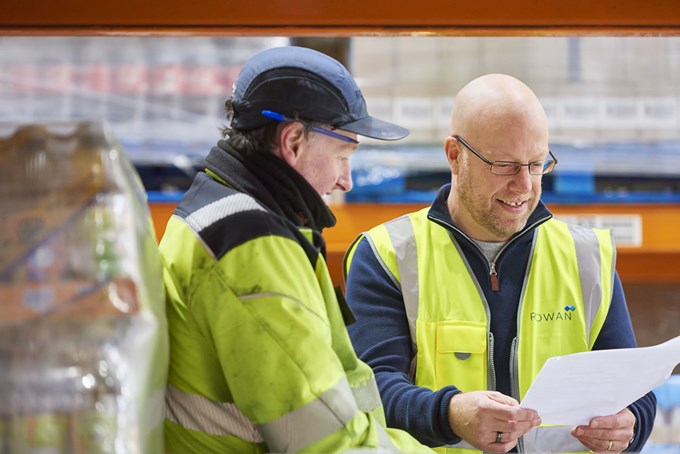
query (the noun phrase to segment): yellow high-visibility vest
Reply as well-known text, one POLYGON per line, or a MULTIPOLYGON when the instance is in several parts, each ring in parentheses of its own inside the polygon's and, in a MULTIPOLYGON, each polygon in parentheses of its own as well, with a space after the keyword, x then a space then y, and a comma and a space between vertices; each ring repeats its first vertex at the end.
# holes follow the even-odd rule
MULTIPOLYGON (((453 384, 464 392, 496 388, 493 361, 493 336, 490 331, 489 310, 486 300, 453 235, 444 227, 428 219, 427 208, 375 227, 364 235, 388 273, 401 288, 415 353, 414 380, 417 385, 436 390, 453 384)), ((514 339, 511 359, 513 396, 520 402, 546 360, 550 357, 591 350, 608 313, 613 287, 615 248, 609 231, 569 225, 551 218, 533 231, 532 250, 522 290, 517 319, 519 335, 514 339)), ((527 433, 518 444, 520 452, 589 452, 570 432, 571 426, 541 426, 527 433)), ((440 451, 448 453, 470 453, 476 450, 464 441, 456 445, 442 447, 440 451)), ((353 253, 353 248, 348 255, 348 265, 353 253)))

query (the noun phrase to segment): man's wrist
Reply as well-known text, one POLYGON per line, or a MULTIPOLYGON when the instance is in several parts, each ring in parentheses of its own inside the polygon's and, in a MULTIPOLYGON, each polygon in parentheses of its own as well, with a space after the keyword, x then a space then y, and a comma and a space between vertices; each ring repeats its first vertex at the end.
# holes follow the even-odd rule
POLYGON ((631 446, 637 435, 637 425, 638 427, 637 419, 634 414, 635 420, 633 430, 633 434, 626 447, 626 451, 631 446))

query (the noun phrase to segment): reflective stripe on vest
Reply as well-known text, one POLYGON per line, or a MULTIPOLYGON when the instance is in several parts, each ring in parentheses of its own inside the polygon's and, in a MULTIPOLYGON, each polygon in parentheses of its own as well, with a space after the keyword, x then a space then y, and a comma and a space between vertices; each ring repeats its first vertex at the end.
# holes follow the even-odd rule
MULTIPOLYGON (((434 389, 453 383, 464 391, 491 388, 493 364, 492 339, 488 331, 488 307, 484 295, 454 237, 443 227, 427 219, 427 208, 382 225, 364 234, 385 269, 389 270, 401 289, 413 342, 418 344, 416 384, 434 389), (434 270, 423 276, 423 269, 434 270), (454 304, 464 300, 467 304, 454 304)), ((609 232, 570 226, 553 218, 535 229, 531 255, 520 299, 520 310, 535 311, 532 324, 530 311, 518 318, 518 354, 513 354, 513 365, 522 382, 515 396, 519 401, 547 357, 591 349, 608 311, 611 297, 614 268, 614 249, 609 232), (539 347, 549 344, 534 341, 549 327, 554 335, 560 333, 565 345, 561 350, 551 346, 549 352, 539 347), (540 316, 545 323, 541 328, 536 321, 540 316), (562 275, 574 276, 578 279, 560 279, 562 275), (568 319, 569 326, 556 323, 568 319), (568 297, 558 293, 566 289, 568 297)), ((569 434, 570 427, 553 426, 535 429, 524 437, 523 447, 530 453, 537 447, 548 447, 565 452, 588 451, 569 434)), ((456 450, 471 447, 458 444, 456 450)))
POLYGON ((263 443, 263 438, 251 421, 232 403, 218 403, 199 395, 187 393, 168 384, 166 391, 166 403, 165 418, 188 429, 214 435, 230 435, 252 443, 263 443))
POLYGON ((616 251, 609 231, 587 229, 575 226, 570 226, 570 231, 576 245, 576 254, 578 258, 579 268, 583 266, 584 270, 582 274, 588 274, 594 278, 590 281, 582 281, 582 287, 584 302, 590 297, 590 304, 585 303, 588 310, 586 314, 586 325, 588 329, 588 340, 589 348, 592 349, 604 321, 597 323, 598 316, 603 319, 608 311, 613 293, 613 285, 615 269, 613 265, 616 261, 616 251), (610 245, 610 248, 593 248, 592 243, 610 245), (600 283, 597 279, 598 270, 600 274, 600 283), (587 290, 589 287, 594 290, 589 294, 587 290), (584 269, 591 263, 592 269, 584 269), (608 264, 613 264, 608 271, 608 264), (597 238, 592 238, 593 232, 597 238), (607 310, 601 310, 604 305, 607 310), (599 289, 599 294, 594 291, 599 289))
POLYGON ((414 266, 405 266, 405 264, 417 263, 417 254, 414 242, 409 240, 414 236, 409 216, 402 216, 371 231, 371 235, 366 233, 365 237, 377 257, 383 257, 386 251, 378 251, 378 245, 386 245, 387 241, 398 246, 392 249, 396 257, 394 261, 388 260, 390 264, 394 263, 395 266, 389 266, 384 260, 379 260, 384 270, 396 286, 401 289, 410 330, 413 352, 417 351, 415 331, 415 323, 417 318, 418 304, 418 269, 414 266))

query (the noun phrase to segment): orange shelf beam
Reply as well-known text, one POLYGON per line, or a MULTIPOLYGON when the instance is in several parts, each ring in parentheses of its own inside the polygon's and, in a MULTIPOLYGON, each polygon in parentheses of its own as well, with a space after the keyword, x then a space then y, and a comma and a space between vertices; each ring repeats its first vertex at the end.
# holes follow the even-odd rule
POLYGON ((212 0, 177 1, 167 0, 118 0, 114 2, 100 2, 89 0, 3 0, 0 4, 0 32, 6 34, 120 34, 261 35, 355 35, 362 34, 479 35, 650 34, 680 35, 680 9, 676 0, 555 0, 547 1, 525 0, 480 0, 471 2, 444 0, 424 0, 417 2, 395 2, 391 0, 349 0, 341 1, 305 0, 289 1, 273 0, 265 3, 212 0))
MULTIPOLYGON (((553 214, 633 214, 640 215, 642 219, 642 247, 618 247, 617 269, 624 283, 680 283, 680 237, 676 229, 680 222, 680 207, 676 205, 637 204, 623 205, 594 204, 589 205, 550 205, 553 214)), ((332 206, 337 219, 336 226, 323 232, 327 243, 327 259, 332 278, 336 284, 342 283, 342 262, 346 249, 358 234, 376 225, 425 206, 414 204, 377 204, 354 203, 332 206)), ((166 224, 174 209, 174 203, 151 203, 150 206, 157 237, 161 239, 166 224)))

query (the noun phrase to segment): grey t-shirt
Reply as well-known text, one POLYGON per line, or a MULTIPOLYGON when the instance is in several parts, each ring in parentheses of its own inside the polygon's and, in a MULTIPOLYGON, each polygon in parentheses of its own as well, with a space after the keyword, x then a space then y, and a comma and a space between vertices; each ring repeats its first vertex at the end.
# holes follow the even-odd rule
POLYGON ((481 249, 489 262, 494 262, 498 254, 503 247, 508 242, 490 242, 475 240, 473 240, 481 249))

